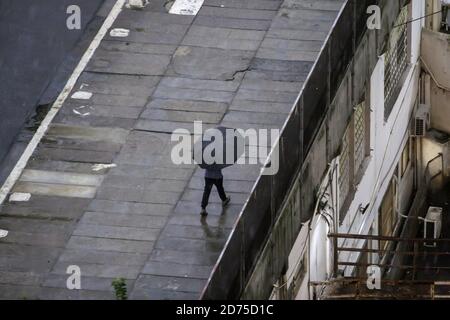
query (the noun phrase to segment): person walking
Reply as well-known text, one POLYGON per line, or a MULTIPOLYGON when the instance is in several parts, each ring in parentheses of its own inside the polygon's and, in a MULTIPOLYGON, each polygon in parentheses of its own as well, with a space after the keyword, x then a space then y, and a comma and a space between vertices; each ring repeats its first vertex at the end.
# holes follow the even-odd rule
POLYGON ((201 211, 200 213, 202 217, 206 217, 208 214, 206 210, 209 200, 209 198, 213 185, 215 185, 218 191, 220 198, 222 201, 222 206, 225 207, 230 203, 231 199, 230 197, 226 195, 223 185, 223 177, 221 169, 206 168, 205 171, 205 183, 203 195, 201 205, 201 211))

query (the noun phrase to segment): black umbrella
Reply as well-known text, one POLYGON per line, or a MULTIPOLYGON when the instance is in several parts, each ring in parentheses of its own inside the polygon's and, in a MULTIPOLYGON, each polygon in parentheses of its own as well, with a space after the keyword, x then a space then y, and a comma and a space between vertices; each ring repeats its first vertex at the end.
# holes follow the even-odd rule
POLYGON ((218 170, 234 165, 244 152, 245 148, 244 138, 236 129, 224 127, 223 126, 206 130, 203 134, 201 139, 200 139, 195 143, 193 153, 193 158, 202 169, 218 170))

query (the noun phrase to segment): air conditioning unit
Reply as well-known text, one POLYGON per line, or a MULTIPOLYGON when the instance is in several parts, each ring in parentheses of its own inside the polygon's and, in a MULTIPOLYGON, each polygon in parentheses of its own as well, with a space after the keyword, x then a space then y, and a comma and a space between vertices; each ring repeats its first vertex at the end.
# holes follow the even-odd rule
POLYGON ((412 136, 415 137, 424 137, 430 125, 430 109, 428 105, 420 104, 413 119, 412 128, 412 136))
POLYGON ((424 222, 424 239, 428 240, 424 242, 424 246, 429 247, 436 247, 437 243, 432 239, 437 239, 441 236, 442 220, 442 214, 443 208, 439 207, 429 207, 426 217, 422 219, 424 222))

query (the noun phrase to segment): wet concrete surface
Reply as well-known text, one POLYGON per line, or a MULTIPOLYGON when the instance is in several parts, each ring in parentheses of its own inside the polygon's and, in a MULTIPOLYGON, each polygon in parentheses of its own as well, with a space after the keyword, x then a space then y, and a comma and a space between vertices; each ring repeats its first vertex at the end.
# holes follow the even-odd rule
POLYGON ((206 219, 201 219, 199 214, 204 172, 193 165, 177 165, 172 162, 170 133, 177 128, 192 128, 193 120, 205 120, 205 126, 223 126, 239 128, 281 128, 303 84, 327 32, 343 3, 339 0, 279 0, 263 1, 247 0, 226 2, 226 8, 221 8, 221 0, 206 0, 197 16, 169 15, 164 6, 165 0, 154 0, 143 10, 124 9, 112 27, 130 29, 130 35, 124 39, 106 36, 73 91, 83 89, 93 94, 89 100, 68 99, 54 120, 48 132, 37 148, 12 192, 29 192, 32 198, 26 202, 5 202, 0 209, 0 228, 9 229, 9 236, 0 240, 0 298, 55 299, 115 299, 111 281, 119 276, 126 279, 130 299, 197 299, 260 172, 260 165, 236 165, 224 170, 224 189, 233 197, 230 206, 224 210, 214 190, 206 219), (67 268, 70 264, 81 267, 82 281, 81 290, 66 289, 67 268), (81 106, 88 107, 89 115, 77 113, 81 106), (112 166, 97 170, 99 163, 112 166))
POLYGON ((29 135, 33 133, 45 113, 47 108, 56 98, 79 59, 101 23, 103 11, 98 11, 104 0, 47 0, 39 1, 27 0, 23 1, 5 0, 0 0, 0 113, 0 184, 5 179, 29 139, 29 135), (81 30, 69 30, 66 26, 66 20, 69 16, 66 12, 68 5, 79 5, 81 12, 81 30))

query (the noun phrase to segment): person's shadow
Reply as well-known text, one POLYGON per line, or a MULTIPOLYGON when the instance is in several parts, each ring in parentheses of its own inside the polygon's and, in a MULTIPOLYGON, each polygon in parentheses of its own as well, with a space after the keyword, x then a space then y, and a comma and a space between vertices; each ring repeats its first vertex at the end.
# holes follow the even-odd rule
POLYGON ((207 221, 207 217, 202 216, 201 219, 201 224, 205 235, 209 238, 216 239, 220 239, 224 237, 225 235, 224 229, 225 227, 225 220, 226 216, 227 208, 223 208, 222 211, 221 215, 219 217, 217 226, 216 231, 213 231, 207 221))

